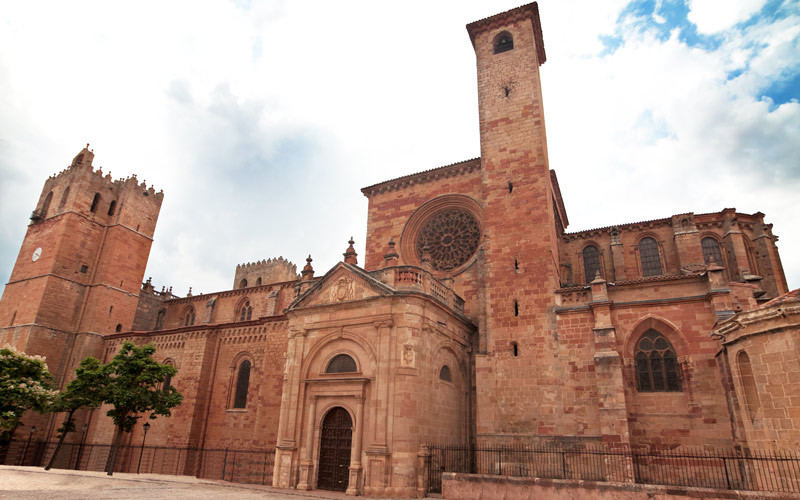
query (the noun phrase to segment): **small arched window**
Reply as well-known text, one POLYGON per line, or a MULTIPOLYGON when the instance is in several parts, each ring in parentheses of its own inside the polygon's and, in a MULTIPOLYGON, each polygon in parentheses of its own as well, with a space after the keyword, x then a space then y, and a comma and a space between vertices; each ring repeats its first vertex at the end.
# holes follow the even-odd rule
POLYGON ((184 314, 184 322, 183 326, 190 326, 194 325, 195 319, 195 311, 193 307, 188 307, 190 308, 187 308, 184 314))
POLYGON ((326 369, 326 373, 350 373, 357 372, 357 366, 353 358, 346 354, 338 354, 331 359, 326 369))
POLYGON ((439 379, 445 381, 452 382, 451 372, 448 366, 447 365, 443 365, 440 370, 439 375, 439 379))
POLYGON ((258 278, 257 278, 255 286, 261 286, 262 284, 262 278, 260 277, 258 278))
POLYGON ((46 197, 41 210, 41 217, 44 218, 47 216, 47 213, 52 200, 53 194, 51 190, 46 197))
POLYGON ((62 195, 59 204, 59 209, 62 209, 65 205, 67 201, 70 191, 70 186, 67 186, 62 195))
POLYGON ((510 33, 506 31, 503 31, 496 36, 494 40, 493 47, 495 55, 496 54, 511 50, 514 48, 513 43, 513 39, 510 33))
POLYGON ((252 313, 253 309, 249 301, 249 300, 244 302, 239 311, 239 321, 248 321, 252 319, 252 313))
POLYGON ((242 279, 239 284, 239 288, 246 288, 248 284, 247 279, 242 279))
POLYGON ((112 216, 115 214, 116 206, 116 200, 112 200, 109 206, 109 208, 107 214, 107 215, 112 216))
POLYGON ((118 333, 122 331, 122 326, 121 324, 117 324, 114 331, 118 333))
POLYGON ((751 365, 748 354, 743 350, 737 354, 737 363, 739 371, 740 380, 744 394, 747 412, 751 420, 754 419, 759 408, 760 404, 759 398, 751 365))
POLYGON ((639 392, 660 392, 681 391, 680 369, 677 360, 676 351, 670 342, 658 331, 650 329, 642 335, 636 345, 635 354, 637 384, 639 392))
POLYGON ((657 241, 650 237, 646 237, 639 241, 638 247, 642 270, 643 277, 654 276, 662 275, 662 269, 659 254, 657 241))
POLYGON ((240 363, 238 371, 235 388, 235 392, 233 404, 233 408, 246 408, 247 399, 247 395, 249 387, 249 383, 251 367, 251 363, 247 358, 240 363))
POLYGON ((97 210, 101 197, 99 193, 95 193, 90 209, 90 212, 95 213, 97 210))
POLYGON ((595 278, 600 269, 599 251, 594 245, 589 245, 584 248, 582 253, 583 257, 583 261, 585 278, 585 283, 591 283, 595 278))

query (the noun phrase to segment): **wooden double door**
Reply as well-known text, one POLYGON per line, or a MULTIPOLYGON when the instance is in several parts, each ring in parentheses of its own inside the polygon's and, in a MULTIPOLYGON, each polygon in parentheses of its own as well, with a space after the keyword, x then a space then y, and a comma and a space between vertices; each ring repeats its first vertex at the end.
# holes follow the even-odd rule
POLYGON ((338 491, 346 491, 348 485, 352 438, 352 419, 347 411, 341 407, 334 407, 326 415, 323 421, 321 434, 317 485, 319 489, 338 491))

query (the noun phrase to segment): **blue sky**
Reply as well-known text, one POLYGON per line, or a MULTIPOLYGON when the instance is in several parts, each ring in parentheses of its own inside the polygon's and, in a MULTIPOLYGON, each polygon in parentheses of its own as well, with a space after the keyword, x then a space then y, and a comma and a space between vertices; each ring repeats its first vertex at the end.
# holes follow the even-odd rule
MULTIPOLYGON (((93 144, 96 165, 120 178, 134 173, 166 194, 146 276, 182 295, 230 288, 236 264, 283 255, 301 267, 310 252, 319 275, 339 261, 351 235, 363 256, 367 202, 358 189, 383 180, 479 156, 475 60, 464 24, 519 5, 509 1, 376 2, 272 1, 138 2, 127 7, 111 2, 49 2, 3 1, 0 27, 0 278, 7 281, 44 178, 64 168, 86 142, 93 144)), ((543 0, 539 3, 548 61, 541 69, 550 165, 557 171, 573 231, 690 212, 703 213, 734 207, 743 212, 763 212, 774 227, 790 287, 800 287, 800 131, 800 2, 769 0, 689 1, 602 1, 543 0)))

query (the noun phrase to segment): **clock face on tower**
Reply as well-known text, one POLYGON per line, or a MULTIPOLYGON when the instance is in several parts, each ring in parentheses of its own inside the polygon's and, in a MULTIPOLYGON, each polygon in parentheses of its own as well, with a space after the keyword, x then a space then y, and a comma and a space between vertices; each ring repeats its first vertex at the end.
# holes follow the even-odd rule
POLYGON ((36 262, 40 257, 42 253, 42 249, 41 247, 37 247, 34 251, 31 258, 33 262, 36 262))

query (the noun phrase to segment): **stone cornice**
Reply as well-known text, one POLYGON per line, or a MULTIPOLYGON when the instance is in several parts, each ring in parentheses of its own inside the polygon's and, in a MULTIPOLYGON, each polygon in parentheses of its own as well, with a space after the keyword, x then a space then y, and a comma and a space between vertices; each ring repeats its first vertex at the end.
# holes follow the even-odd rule
POLYGON ((480 158, 472 159, 412 174, 382 182, 377 184, 362 188, 362 193, 367 197, 388 192, 412 187, 416 185, 436 181, 441 179, 455 177, 471 173, 481 168, 481 162, 480 158))

